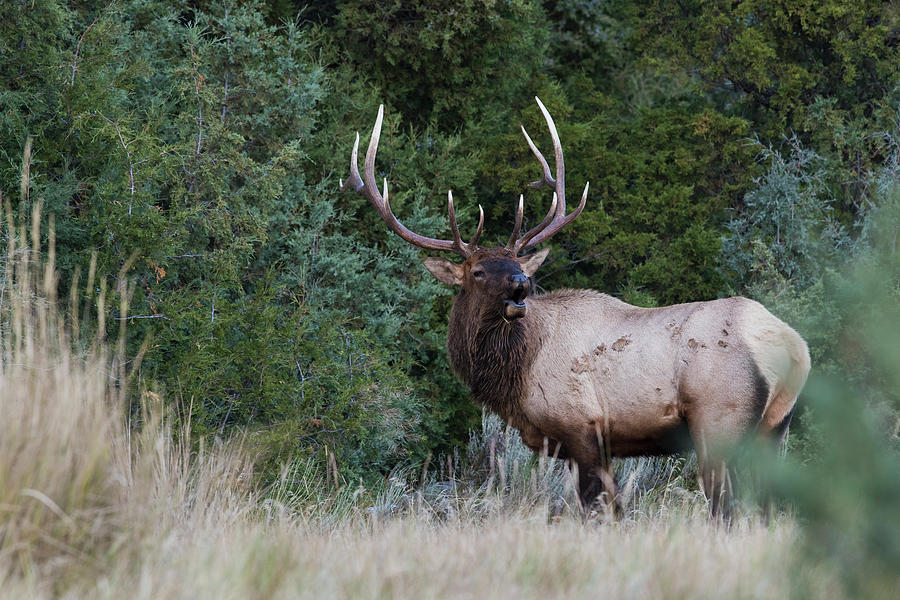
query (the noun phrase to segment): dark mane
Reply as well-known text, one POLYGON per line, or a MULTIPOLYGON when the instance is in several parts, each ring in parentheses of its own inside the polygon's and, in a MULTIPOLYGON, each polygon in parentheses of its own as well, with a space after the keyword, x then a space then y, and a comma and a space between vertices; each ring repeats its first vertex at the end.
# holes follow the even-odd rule
POLYGON ((448 344, 451 363, 455 371, 470 388, 473 399, 511 423, 516 423, 522 419, 520 405, 525 393, 527 375, 538 349, 534 332, 529 330, 535 326, 527 319, 507 320, 495 311, 488 311, 474 305, 464 290, 454 302, 450 317, 448 344))

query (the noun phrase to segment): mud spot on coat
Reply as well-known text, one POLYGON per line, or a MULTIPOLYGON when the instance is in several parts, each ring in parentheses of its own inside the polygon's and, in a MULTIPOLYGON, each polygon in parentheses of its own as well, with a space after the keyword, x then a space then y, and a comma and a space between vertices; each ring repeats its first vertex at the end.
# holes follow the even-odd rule
POLYGON ((692 350, 696 351, 700 348, 707 348, 706 344, 693 338, 690 338, 687 343, 688 347, 692 350))
POLYGON ((581 374, 586 372, 592 370, 592 362, 591 357, 587 354, 583 354, 575 360, 571 368, 571 371, 576 374, 581 374))
POLYGON ((727 348, 728 346, 728 344, 723 340, 719 340, 717 345, 723 348, 727 348))
POLYGON ((629 334, 621 337, 612 344, 612 350, 618 352, 622 352, 632 341, 629 334))
POLYGON ((594 356, 599 356, 605 352, 607 348, 605 344, 603 343, 602 343, 596 347, 593 351, 594 356))
POLYGON ((681 335, 682 328, 674 322, 668 322, 665 327, 671 331, 670 336, 673 339, 681 335))

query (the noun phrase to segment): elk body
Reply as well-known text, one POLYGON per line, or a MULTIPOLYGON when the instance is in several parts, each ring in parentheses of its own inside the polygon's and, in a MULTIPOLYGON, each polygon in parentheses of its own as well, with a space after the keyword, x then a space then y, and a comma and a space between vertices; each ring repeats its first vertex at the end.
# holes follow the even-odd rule
POLYGON ((579 496, 586 507, 604 490, 609 501, 617 495, 609 458, 667 454, 696 448, 702 483, 713 513, 728 506, 730 491, 724 460, 726 448, 751 432, 781 441, 788 429, 796 400, 811 366, 806 344, 798 334, 755 301, 739 297, 653 308, 639 308, 593 290, 562 290, 535 296, 532 277, 548 254, 547 249, 528 255, 519 255, 549 238, 579 215, 587 201, 587 184, 578 207, 566 216, 563 155, 556 128, 544 105, 537 101, 550 129, 556 164, 556 176, 523 128, 524 137, 543 168, 543 180, 529 185, 554 188, 550 211, 542 222, 520 237, 524 199, 519 199, 514 230, 506 247, 479 248, 483 211, 473 240, 463 243, 456 224, 452 194, 447 194, 452 240, 430 239, 410 231, 395 218, 389 205, 386 180, 381 194, 374 179, 374 165, 383 113, 380 108, 365 160, 364 179, 359 176, 357 163, 358 133, 351 160, 351 179, 340 187, 351 187, 366 196, 393 231, 411 243, 424 248, 454 252, 465 258, 461 265, 442 258, 426 258, 425 267, 441 282, 462 287, 451 310, 447 344, 453 369, 470 388, 473 398, 518 429, 526 446, 569 460, 579 475, 579 496))

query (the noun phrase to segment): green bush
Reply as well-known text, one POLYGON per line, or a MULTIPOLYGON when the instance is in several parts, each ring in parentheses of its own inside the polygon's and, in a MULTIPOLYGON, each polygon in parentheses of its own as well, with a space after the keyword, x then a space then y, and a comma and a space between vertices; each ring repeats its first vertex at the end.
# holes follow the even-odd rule
POLYGON ((900 221, 900 190, 895 186, 877 207, 867 215, 861 247, 847 269, 841 271, 829 298, 842 318, 837 334, 839 363, 831 374, 814 371, 803 397, 808 407, 806 425, 815 431, 802 456, 808 457, 802 464, 795 459, 775 463, 768 484, 797 509, 807 533, 807 555, 840 573, 849 597, 889 598, 896 592, 896 575, 900 567, 900 437, 900 270, 897 236, 900 221))

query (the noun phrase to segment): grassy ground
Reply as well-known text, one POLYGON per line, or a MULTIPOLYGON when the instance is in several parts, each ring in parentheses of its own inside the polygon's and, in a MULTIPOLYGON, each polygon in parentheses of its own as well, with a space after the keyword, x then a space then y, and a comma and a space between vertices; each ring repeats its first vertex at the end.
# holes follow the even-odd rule
POLYGON ((768 522, 748 511, 728 529, 709 520, 685 459, 628 461, 620 470, 627 516, 617 523, 599 514, 585 521, 575 508, 569 474, 554 460, 534 458, 498 420, 487 418, 465 452, 437 460, 424 473, 397 473, 376 490, 364 490, 332 473, 326 483, 309 462, 286 466, 281 480, 262 490, 255 484, 249 440, 192 443, 189 430, 174 430, 158 396, 126 397, 123 384, 137 373, 137 363, 122 361, 99 341, 74 353, 68 331, 56 318, 51 271, 34 267, 35 248, 11 245, 6 259, 0 302, 0 595, 5 598, 431 598, 778 598, 796 595, 824 598, 841 596, 828 570, 798 558, 800 532, 791 518, 781 514, 768 522), (126 408, 141 415, 139 429, 126 426, 126 408))

